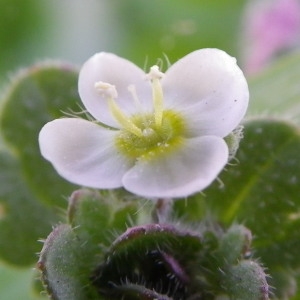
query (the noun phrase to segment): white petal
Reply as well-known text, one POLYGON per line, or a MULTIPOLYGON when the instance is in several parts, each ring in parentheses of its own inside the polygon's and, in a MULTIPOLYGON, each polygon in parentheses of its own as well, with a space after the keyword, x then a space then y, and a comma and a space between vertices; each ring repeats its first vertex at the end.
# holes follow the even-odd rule
POLYGON ((96 124, 82 119, 72 118, 67 118, 63 119, 58 119, 48 123, 43 127, 40 133, 39 138, 40 149, 43 156, 52 163, 54 167, 61 176, 73 183, 94 188, 114 188, 122 186, 121 179, 126 170, 129 168, 129 163, 119 156, 114 147, 113 141, 115 133, 96 124))
POLYGON ((249 95, 247 83, 243 73, 237 65, 235 58, 231 57, 223 51, 216 49, 202 49, 191 53, 174 64, 166 73, 162 81, 166 106, 172 108, 179 110, 185 115, 188 120, 192 133, 197 136, 204 135, 215 135, 223 137, 229 134, 238 125, 245 114, 248 105, 249 95))
POLYGON ((228 158, 228 148, 223 139, 213 136, 205 136, 203 137, 190 139, 186 140, 186 145, 178 151, 172 154, 149 161, 140 161, 124 175, 123 180, 124 187, 128 190, 139 195, 146 197, 173 197, 175 198, 188 196, 205 188, 215 179, 227 162, 228 158))
POLYGON ((95 88, 95 83, 101 81, 115 86, 118 94, 116 101, 122 110, 129 115, 136 112, 137 108, 134 99, 128 89, 129 85, 134 85, 136 89, 137 95, 143 107, 148 108, 152 106, 151 93, 151 88, 149 82, 145 80, 146 75, 142 70, 128 60, 119 57, 113 54, 103 52, 94 55, 84 64, 80 72, 78 86, 81 99, 84 105, 94 118, 107 125, 119 128, 118 127, 119 125, 108 110, 107 99, 103 98, 95 88))

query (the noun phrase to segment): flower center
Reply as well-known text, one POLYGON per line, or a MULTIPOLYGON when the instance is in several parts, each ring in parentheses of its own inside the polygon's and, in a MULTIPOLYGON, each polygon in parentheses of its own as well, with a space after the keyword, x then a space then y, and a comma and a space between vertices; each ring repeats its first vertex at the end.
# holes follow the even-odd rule
MULTIPOLYGON (((185 127, 184 118, 176 111, 168 109, 164 109, 164 103, 163 92, 160 80, 164 74, 159 70, 158 66, 152 66, 147 77, 151 82, 152 90, 153 112, 149 113, 138 113, 128 116, 123 112, 116 102, 117 94, 116 87, 108 83, 100 82, 95 82, 95 87, 99 93, 107 99, 110 111, 122 128, 116 138, 116 146, 122 154, 130 158, 137 159, 150 159, 175 149, 182 144, 185 127)), ((141 105, 136 93, 134 86, 129 86, 128 88, 132 95, 137 107, 141 105)))

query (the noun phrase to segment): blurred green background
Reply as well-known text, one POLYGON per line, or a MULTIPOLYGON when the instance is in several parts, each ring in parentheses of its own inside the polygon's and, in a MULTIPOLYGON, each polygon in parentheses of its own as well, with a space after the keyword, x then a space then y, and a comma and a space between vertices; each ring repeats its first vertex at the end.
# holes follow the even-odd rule
POLYGON ((241 0, 229 0, 225 1, 213 0, 208 1, 202 0, 175 1, 167 0, 129 0, 123 1, 111 0, 29 0, 25 1, 17 0, 0 0, 0 8, 1 25, 0 30, 0 50, 1 56, 0 63, 1 81, 6 80, 13 71, 44 59, 61 59, 80 64, 95 52, 104 51, 112 52, 125 57, 143 66, 147 60, 152 63, 166 55, 171 62, 196 49, 207 47, 218 47, 228 52, 234 56, 238 56, 240 24, 245 1, 241 0))
MULTIPOLYGON (((79 66, 94 53, 101 51, 113 52, 134 62, 143 68, 154 64, 161 60, 166 63, 166 57, 172 63, 192 51, 201 48, 214 47, 222 49, 238 59, 239 64, 243 69, 244 46, 244 23, 247 1, 243 0, 187 0, 183 1, 165 0, 33 0, 0 0, 0 87, 3 94, 12 77, 20 69, 45 60, 55 60, 71 62, 79 66)), ((32 290, 33 280, 37 275, 32 271, 34 265, 21 269, 0 262, 0 299, 18 300, 37 299, 42 298, 38 293, 34 294, 32 290)), ((263 111, 268 104, 260 104, 255 107, 251 106, 251 111, 263 111)), ((258 99, 264 98, 264 92, 258 88, 253 91, 258 99)), ((282 91, 279 84, 276 93, 282 91)), ((62 207, 66 204, 62 201, 62 207)), ((252 79, 258 81, 262 79, 252 79)))

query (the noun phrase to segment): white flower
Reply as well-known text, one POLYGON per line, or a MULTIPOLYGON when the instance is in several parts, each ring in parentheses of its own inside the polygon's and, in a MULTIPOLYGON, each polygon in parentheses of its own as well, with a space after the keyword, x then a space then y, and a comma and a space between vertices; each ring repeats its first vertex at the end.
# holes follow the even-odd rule
POLYGON ((184 197, 204 189, 215 179, 228 161, 228 147, 223 138, 232 132, 240 122, 246 111, 249 96, 247 84, 242 72, 236 64, 236 60, 219 49, 203 49, 191 53, 174 64, 163 74, 157 66, 153 66, 147 75, 133 63, 109 53, 99 53, 90 58, 82 67, 79 78, 79 93, 86 109, 98 122, 93 122, 77 118, 61 118, 48 123, 40 131, 39 142, 42 155, 51 162, 59 174, 71 182, 92 188, 107 189, 123 187, 133 193, 146 197, 184 197))

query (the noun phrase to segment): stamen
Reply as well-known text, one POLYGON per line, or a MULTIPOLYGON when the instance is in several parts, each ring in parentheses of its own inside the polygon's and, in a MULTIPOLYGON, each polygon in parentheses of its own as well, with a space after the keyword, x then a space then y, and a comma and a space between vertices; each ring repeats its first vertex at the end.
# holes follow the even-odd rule
POLYGON ((147 78, 151 80, 152 84, 152 93, 154 110, 155 122, 156 126, 160 127, 162 123, 163 111, 163 93, 162 88, 160 83, 160 79, 165 75, 163 73, 159 71, 159 67, 155 65, 150 68, 150 71, 147 77, 147 78))
POLYGON ((107 98, 111 98, 116 99, 118 96, 117 91, 115 87, 115 86, 105 82, 99 81, 100 82, 96 82, 94 85, 95 88, 100 95, 107 98))
POLYGON ((108 100, 109 107, 114 117, 123 127, 125 129, 137 136, 142 138, 143 134, 140 128, 139 128, 125 115, 117 104, 114 99, 110 98, 108 100))
POLYGON ((164 73, 160 71, 158 66, 156 65, 155 65, 150 68, 150 72, 147 74, 147 78, 150 80, 159 79, 163 78, 164 74, 164 73))
POLYGON ((140 128, 139 128, 126 116, 118 105, 115 100, 117 97, 117 92, 115 86, 111 85, 111 84, 99 81, 95 83, 95 87, 98 92, 104 97, 107 99, 110 111, 114 117, 119 123, 122 127, 138 137, 142 137, 144 135, 143 134, 140 128))

